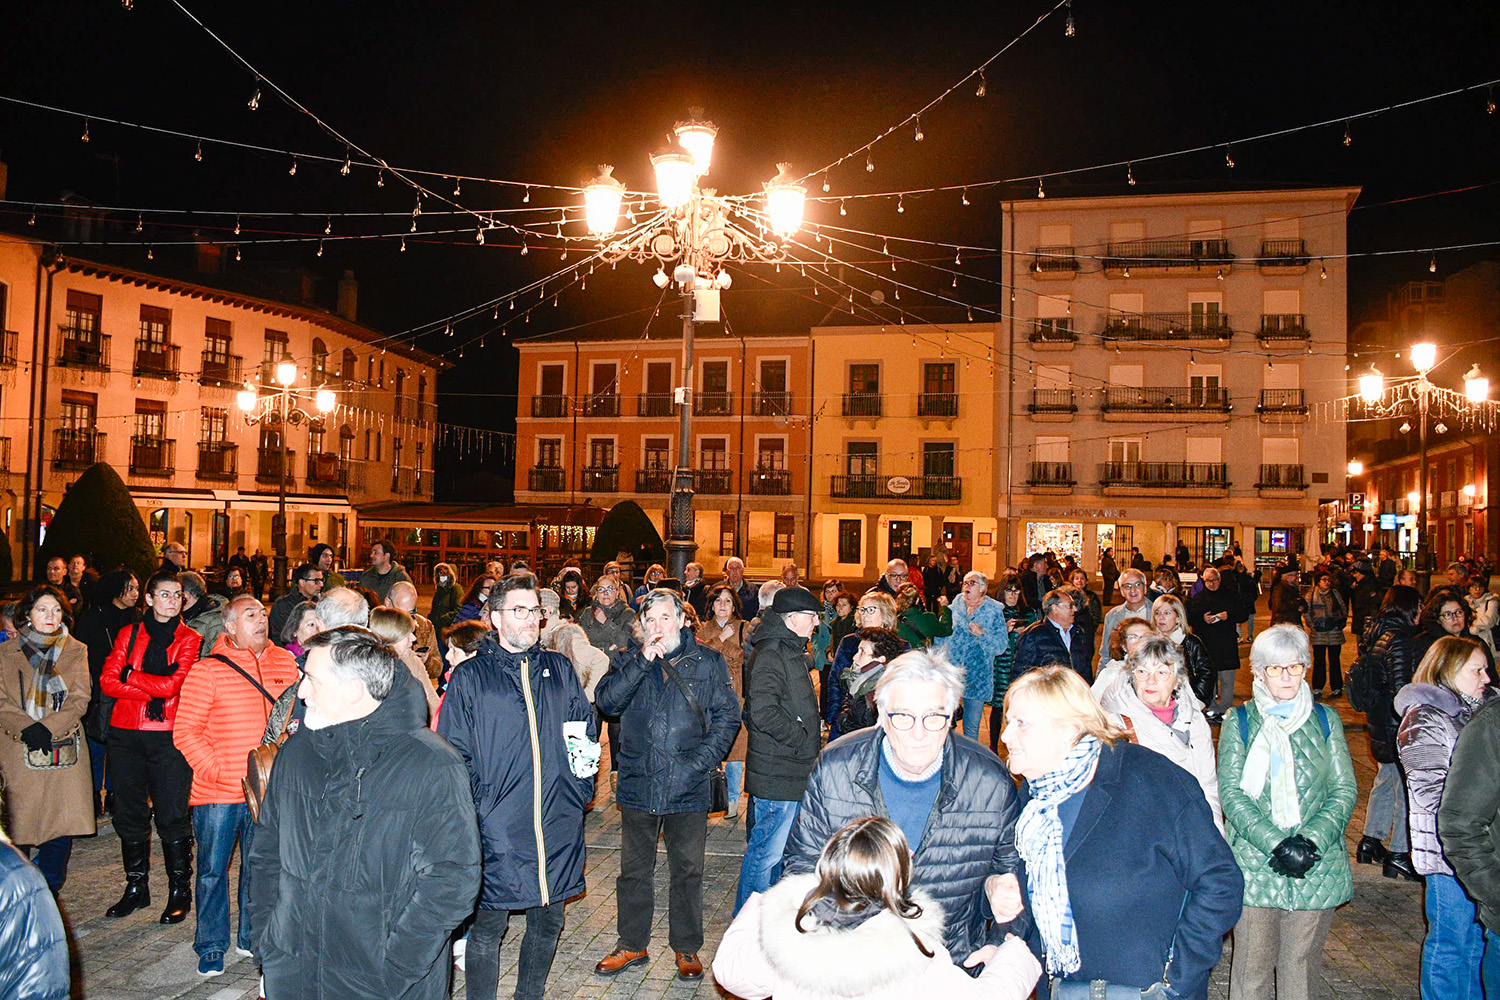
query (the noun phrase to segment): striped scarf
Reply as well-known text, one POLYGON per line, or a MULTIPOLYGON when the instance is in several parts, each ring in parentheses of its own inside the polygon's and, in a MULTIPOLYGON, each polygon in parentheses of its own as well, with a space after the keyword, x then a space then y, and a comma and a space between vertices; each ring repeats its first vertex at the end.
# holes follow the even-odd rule
POLYGON ((56 671, 57 660, 67 642, 68 634, 66 627, 60 625, 56 632, 49 634, 38 633, 28 623, 20 627, 19 641, 21 649, 33 671, 31 686, 24 691, 25 711, 32 720, 40 721, 46 715, 60 710, 68 691, 66 683, 56 671))
POLYGON ((1026 863, 1030 900, 1045 947, 1048 974, 1064 975, 1078 970, 1081 964, 1077 935, 1067 887, 1062 826, 1057 807, 1086 787, 1092 779, 1101 749, 1100 740, 1085 733, 1056 768, 1041 777, 1027 780, 1030 796, 1014 828, 1019 854, 1026 863))

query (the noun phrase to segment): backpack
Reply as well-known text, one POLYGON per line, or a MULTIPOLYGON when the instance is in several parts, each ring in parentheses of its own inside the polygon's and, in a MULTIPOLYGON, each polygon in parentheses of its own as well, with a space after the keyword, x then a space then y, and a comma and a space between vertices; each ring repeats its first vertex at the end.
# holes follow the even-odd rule
POLYGON ((1351 707, 1358 711, 1367 713, 1378 703, 1380 691, 1375 682, 1373 666, 1370 661, 1370 654, 1367 650, 1358 657, 1346 676, 1345 683, 1345 692, 1351 707))
MULTIPOLYGON (((1234 709, 1239 727, 1239 734, 1243 744, 1248 746, 1248 712, 1246 704, 1241 704, 1234 709)), ((1331 735, 1331 724, 1327 715, 1328 709, 1322 703, 1314 703, 1314 713, 1318 719, 1323 736, 1325 740, 1331 735)))

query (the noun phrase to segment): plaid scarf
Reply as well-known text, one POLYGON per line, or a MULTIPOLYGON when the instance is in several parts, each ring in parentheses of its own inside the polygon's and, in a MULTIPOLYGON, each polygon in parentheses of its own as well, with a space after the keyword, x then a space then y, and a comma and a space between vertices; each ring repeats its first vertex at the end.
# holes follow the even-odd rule
POLYGON ((1079 970, 1081 963, 1077 935, 1067 887, 1062 826, 1057 807, 1086 787, 1092 779, 1101 749, 1100 740, 1085 733, 1056 768, 1041 777, 1028 780, 1030 799, 1023 809, 1015 827, 1016 845, 1026 865, 1030 900, 1045 947, 1047 970, 1050 975, 1064 975, 1079 970))
POLYGON ((48 634, 39 633, 28 624, 20 627, 18 642, 33 671, 32 684, 23 692, 25 712, 33 720, 40 721, 48 714, 60 710, 67 694, 67 685, 56 672, 57 660, 67 641, 68 632, 65 626, 60 625, 56 633, 48 634))

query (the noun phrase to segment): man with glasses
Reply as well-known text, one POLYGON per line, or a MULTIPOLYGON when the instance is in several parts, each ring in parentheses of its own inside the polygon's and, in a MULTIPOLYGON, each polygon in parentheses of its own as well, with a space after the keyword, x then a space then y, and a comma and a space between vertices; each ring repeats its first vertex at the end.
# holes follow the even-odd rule
MULTIPOLYGON (((1150 605, 1146 599, 1147 587, 1145 574, 1138 569, 1133 568, 1122 571, 1117 585, 1124 603, 1110 607, 1105 614, 1102 634, 1106 641, 1113 633, 1114 628, 1127 618, 1138 618, 1149 622, 1151 618, 1150 605)), ((1107 654, 1107 650, 1101 650, 1101 659, 1107 654)))
POLYGON ((905 561, 898 558, 889 560, 883 575, 877 583, 875 589, 889 595, 894 599, 898 594, 902 585, 907 582, 909 575, 909 568, 905 561))
POLYGON ((937 653, 917 649, 891 660, 875 689, 878 725, 856 731, 825 748, 808 782, 783 860, 785 875, 814 872, 821 851, 835 832, 852 820, 869 816, 887 817, 901 827, 913 849, 912 884, 930 894, 947 915, 943 941, 956 964, 964 964, 977 948, 1002 941, 1007 932, 1024 933, 1024 926, 1010 925, 1023 911, 1013 830, 1022 803, 1007 767, 987 748, 952 731, 951 721, 964 691, 964 672, 937 653))
POLYGON ((276 600, 269 611, 269 634, 273 642, 280 640, 283 629, 294 608, 306 601, 317 601, 322 593, 325 580, 325 572, 312 563, 303 563, 297 567, 293 574, 293 587, 289 592, 276 600))
POLYGON ((1192 632, 1201 640, 1213 669, 1217 672, 1216 693, 1206 715, 1211 722, 1220 721, 1233 704, 1235 682, 1239 665, 1238 642, 1238 627, 1245 619, 1250 610, 1229 587, 1224 586, 1221 570, 1211 565, 1204 569, 1201 579, 1204 587, 1187 602, 1186 609, 1192 632))
POLYGON ((534 575, 523 574, 501 578, 491 590, 486 609, 493 631, 483 639, 476 655, 453 674, 437 727, 469 767, 484 858, 482 891, 465 956, 467 991, 470 997, 494 997, 499 977, 499 951, 513 910, 526 912, 515 996, 521 1000, 541 1000, 563 925, 564 900, 584 892, 584 820, 600 758, 595 714, 567 657, 539 645, 542 614, 534 575))
POLYGON ((739 599, 741 618, 747 622, 755 620, 759 613, 758 587, 744 578, 744 561, 736 556, 732 556, 724 562, 725 584, 734 589, 739 599))
POLYGON ((1049 592, 1043 600, 1043 617, 1020 632, 1016 639, 1016 651, 1012 671, 1012 682, 1028 670, 1051 664, 1069 665, 1082 676, 1086 683, 1092 684, 1093 637, 1075 624, 1076 606, 1070 589, 1060 588, 1049 592))

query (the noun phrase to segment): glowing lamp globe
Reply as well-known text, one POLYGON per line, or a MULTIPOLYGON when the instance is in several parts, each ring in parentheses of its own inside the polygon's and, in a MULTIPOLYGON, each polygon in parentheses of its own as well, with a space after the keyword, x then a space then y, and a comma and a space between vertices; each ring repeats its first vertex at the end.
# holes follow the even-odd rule
POLYGON ((294 361, 282 361, 277 364, 275 374, 276 382, 283 386, 289 386, 296 380, 297 372, 297 367, 294 361))
POLYGON ((333 410, 336 405, 336 400, 335 393, 331 390, 321 389, 317 391, 315 398, 317 410, 322 413, 327 413, 333 410))
POLYGON ((1361 461, 1357 460, 1350 460, 1347 465, 1347 473, 1351 476, 1357 476, 1363 473, 1363 465, 1361 461))
POLYGON ((1414 368, 1419 372, 1429 371, 1436 363, 1436 348, 1434 344, 1424 342, 1413 345, 1409 352, 1409 357, 1414 368))
POLYGON ((662 205, 669 209, 676 209, 686 204, 691 197, 696 178, 694 160, 691 154, 683 152, 670 152, 652 156, 651 161, 656 175, 659 199, 662 205))
POLYGON ((804 187, 795 183, 790 173, 790 164, 778 164, 778 175, 765 186, 767 210, 772 230, 784 239, 796 233, 803 223, 806 191, 804 187))
POLYGON ((689 153, 693 160, 695 176, 701 176, 709 172, 717 128, 710 122, 698 121, 696 114, 697 109, 689 109, 695 112, 692 121, 677 124, 674 132, 681 147, 689 153))
POLYGON ((257 394, 252 390, 247 389, 237 392, 237 405, 242 411, 249 412, 255 409, 257 402, 257 394))
POLYGON ((1478 365, 1476 363, 1465 376, 1465 390, 1467 398, 1472 402, 1478 403, 1487 400, 1489 391, 1489 380, 1481 375, 1478 365))
POLYGON ((624 184, 612 176, 613 167, 609 165, 599 165, 600 174, 585 186, 584 193, 586 222, 590 233, 601 238, 613 233, 616 229, 624 188, 624 184))
POLYGON ((1360 398, 1366 402, 1373 403, 1379 400, 1384 390, 1383 377, 1378 370, 1372 367, 1371 372, 1359 377, 1358 381, 1360 398))

